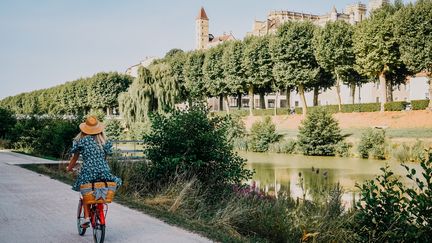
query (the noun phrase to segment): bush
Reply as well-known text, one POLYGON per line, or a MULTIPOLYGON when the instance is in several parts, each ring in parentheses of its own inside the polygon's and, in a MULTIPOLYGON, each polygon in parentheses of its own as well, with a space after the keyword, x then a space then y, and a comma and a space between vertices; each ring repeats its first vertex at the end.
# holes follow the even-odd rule
POLYGON ((350 151, 353 146, 351 143, 348 143, 344 141, 340 141, 342 142, 337 143, 335 147, 335 154, 340 157, 349 157, 351 156, 351 152, 350 151))
POLYGON ((263 121, 258 121, 253 124, 252 125, 250 132, 250 149, 255 152, 264 152, 268 151, 269 147, 270 144, 275 142, 278 141, 280 136, 276 133, 276 128, 270 117, 265 117, 263 121))
POLYGON ((70 120, 53 117, 46 117, 32 116, 28 118, 19 119, 13 129, 11 138, 12 146, 15 149, 30 153, 33 153, 40 156, 52 156, 58 158, 64 158, 67 154, 69 148, 72 144, 72 140, 79 131, 78 126, 81 120, 76 119, 70 120))
POLYGON ((426 151, 425 153, 426 146, 427 145, 422 142, 423 141, 417 140, 415 144, 413 146, 409 146, 405 143, 396 147, 393 151, 393 157, 397 159, 398 161, 403 163, 406 162, 416 162, 420 163, 420 162, 425 160, 426 158, 426 151))
MULTIPOLYGON (((342 108, 341 112, 343 113, 362 112, 373 112, 380 111, 380 103, 363 103, 359 104, 343 104, 341 108, 342 108)), ((332 114, 334 113, 338 113, 339 112, 338 105, 328 105, 324 106, 320 106, 308 107, 308 112, 311 112, 317 109, 323 109, 332 114)), ((297 114, 302 114, 302 108, 298 107, 299 108, 295 108, 296 115, 297 114)))
POLYGON ((148 134, 144 134, 144 140, 146 148, 145 153, 146 157, 151 163, 149 174, 151 181, 156 183, 166 184, 178 175, 182 175, 187 179, 195 178, 203 184, 214 189, 226 188, 227 184, 235 184, 251 178, 252 172, 244 168, 245 164, 245 160, 232 152, 232 144, 227 141, 226 126, 224 126, 226 117, 208 117, 206 108, 198 106, 193 106, 187 110, 177 111, 167 114, 156 114, 151 117, 151 130, 148 134))
POLYGON ((0 107, 0 138, 4 138, 8 136, 7 135, 12 129, 16 123, 16 119, 14 115, 10 110, 0 107))
POLYGON ((428 107, 429 103, 429 100, 412 100, 411 103, 412 110, 424 110, 428 107))
POLYGON ((336 145, 343 140, 339 126, 337 121, 327 112, 323 109, 318 109, 308 113, 306 119, 302 121, 297 137, 299 147, 303 152, 304 155, 314 155, 333 156, 335 153, 335 149, 336 145))
POLYGON ((370 128, 363 132, 361 136, 360 141, 358 148, 359 155, 363 158, 368 158, 370 157, 378 159, 385 159, 386 149, 385 151, 386 141, 385 130, 381 129, 374 129, 370 128))
POLYGON ((105 121, 105 133, 107 137, 108 138, 112 140, 119 140, 123 132, 123 129, 119 120, 111 119, 105 121))
POLYGON ((272 152, 281 153, 292 154, 296 152, 297 146, 297 141, 293 139, 284 140, 286 139, 283 140, 275 143, 272 143, 269 147, 269 151, 272 152))
POLYGON ((384 108, 385 106, 385 111, 400 111, 405 110, 408 103, 404 101, 398 101, 394 102, 389 102, 385 103, 384 108))

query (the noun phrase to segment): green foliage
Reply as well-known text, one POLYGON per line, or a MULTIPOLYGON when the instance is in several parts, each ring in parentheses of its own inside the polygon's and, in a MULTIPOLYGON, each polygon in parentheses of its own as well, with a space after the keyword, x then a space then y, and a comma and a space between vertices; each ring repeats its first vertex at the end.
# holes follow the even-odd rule
POLYGON ((270 144, 269 149, 270 152, 282 153, 291 154, 295 153, 297 149, 297 141, 293 139, 286 139, 270 144))
POLYGON ((27 93, 23 93, 15 96, 8 97, 0 101, 0 105, 9 109, 17 114, 49 114, 53 115, 62 114, 71 114, 80 115, 88 113, 92 109, 100 109, 105 110, 109 108, 116 108, 118 104, 117 100, 120 93, 125 91, 132 81, 132 77, 114 72, 108 73, 98 73, 88 78, 83 78, 47 89, 38 90, 27 93))
POLYGON ((223 126, 225 127, 227 140, 231 143, 235 141, 235 140, 239 138, 243 138, 246 134, 246 130, 245 125, 243 121, 240 116, 234 114, 232 115, 227 115, 223 120, 223 126))
POLYGON ((398 161, 402 163, 409 162, 415 162, 419 163, 423 161, 425 161, 426 157, 425 150, 428 146, 423 142, 421 140, 417 140, 412 146, 410 146, 404 143, 400 145, 395 147, 392 152, 393 153, 393 157, 398 161))
POLYGON ((151 133, 143 135, 146 146, 145 153, 151 164, 151 169, 149 173, 149 177, 153 182, 157 182, 163 185, 169 182, 178 175, 183 175, 187 178, 195 178, 211 188, 217 189, 223 188, 230 184, 240 183, 244 180, 249 179, 252 174, 250 171, 244 168, 245 160, 233 153, 231 143, 227 142, 226 131, 224 124, 224 118, 218 117, 208 117, 205 108, 193 106, 187 110, 177 110, 169 114, 155 114, 152 118, 151 133))
POLYGON ((386 139, 385 130, 381 129, 375 129, 369 128, 364 132, 362 133, 358 147, 358 151, 361 157, 366 158, 385 159, 386 151, 386 139))
POLYGON ((229 87, 224 76, 224 67, 223 63, 222 58, 224 51, 225 45, 219 45, 206 51, 205 57, 202 69, 204 77, 205 88, 208 92, 210 96, 215 97, 221 95, 225 95, 233 93, 229 88, 229 87))
POLYGON ((203 73, 202 69, 204 64, 205 54, 203 51, 194 51, 189 53, 188 52, 184 66, 184 70, 183 70, 185 81, 185 86, 191 99, 204 99, 205 95, 207 95, 205 88, 205 84, 203 78, 203 73))
POLYGON ((120 120, 113 119, 109 119, 104 122, 105 126, 105 133, 107 137, 108 138, 112 140, 119 140, 123 132, 123 129, 120 120))
MULTIPOLYGON (((380 104, 378 103, 365 103, 361 104, 343 104, 342 107, 342 113, 361 112, 372 112, 379 111, 380 109, 380 104)), ((332 114, 338 112, 338 106, 336 105, 328 105, 324 106, 310 107, 307 109, 311 111, 318 109, 323 109, 332 114)), ((295 110, 296 114, 302 114, 302 108, 297 107, 295 110)))
POLYGON ((269 147, 269 145, 273 143, 278 141, 280 136, 276 133, 276 130, 275 125, 272 121, 270 117, 265 117, 263 121, 258 121, 253 124, 252 125, 250 132, 250 149, 255 152, 264 152, 268 151, 269 147))
POLYGON ((16 119, 14 115, 10 110, 0 107, 0 138, 5 138, 5 137, 12 129, 15 125, 16 123, 16 119))
POLYGON ((428 100, 411 100, 411 104, 412 110, 425 110, 427 108, 430 101, 428 100))
POLYGON ((222 60, 224 76, 229 87, 228 88, 233 94, 238 93, 244 93, 246 87, 244 70, 242 66, 243 53, 244 49, 244 43, 241 41, 230 41, 225 48, 223 53, 222 60))
POLYGON ((318 109, 308 113, 308 114, 305 120, 303 120, 299 129, 299 133, 297 136, 299 147, 302 151, 304 155, 316 155, 331 156, 335 155, 335 148, 337 144, 343 140, 339 126, 337 121, 333 118, 331 114, 322 109, 318 109))
POLYGON ((82 119, 70 120, 65 120, 60 118, 50 117, 42 117, 32 116, 28 118, 19 119, 10 134, 11 142, 14 149, 42 156, 52 156, 58 158, 63 158, 68 159, 66 157, 68 150, 72 143, 72 140, 79 131, 78 126, 82 119))
POLYGON ((349 157, 351 156, 351 152, 350 151, 353 146, 352 144, 345 141, 340 141, 342 142, 337 143, 335 147, 335 154, 340 157, 349 157))
POLYGON ((407 103, 408 102, 402 101, 397 101, 395 102, 389 102, 385 103, 385 111, 400 111, 405 110, 407 103))
POLYGON ((356 185, 361 191, 361 196, 359 201, 356 206, 357 210, 355 224, 356 233, 361 237, 362 241, 375 242, 396 242, 409 237, 408 235, 415 232, 410 232, 408 220, 410 216, 407 210, 408 204, 404 194, 405 188, 400 180, 394 176, 393 172, 390 171, 388 165, 384 168, 381 168, 382 174, 376 177, 375 180, 371 180, 361 185, 356 185))
POLYGON ((94 110, 92 110, 85 116, 94 116, 100 121, 106 120, 105 119, 106 115, 102 110, 98 109, 94 110))

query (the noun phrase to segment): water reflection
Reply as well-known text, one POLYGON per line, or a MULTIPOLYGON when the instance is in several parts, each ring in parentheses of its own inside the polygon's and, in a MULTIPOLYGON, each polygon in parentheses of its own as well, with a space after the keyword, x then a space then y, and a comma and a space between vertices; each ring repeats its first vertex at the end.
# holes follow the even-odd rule
MULTIPOLYGON (((308 199, 312 199, 313 195, 326 187, 338 183, 343 187, 344 191, 342 199, 346 207, 350 207, 355 196, 359 192, 355 185, 357 183, 362 183, 366 180, 374 179, 377 174, 380 174, 380 167, 384 167, 387 162, 391 169, 406 182, 405 176, 405 170, 396 161, 390 161, 368 160, 356 158, 320 157, 313 157, 293 155, 266 153, 241 152, 238 154, 248 160, 247 167, 256 171, 251 182, 255 183, 257 188, 268 194, 277 197, 282 193, 287 193, 295 198, 304 196, 308 199)), ((420 165, 412 163, 409 166, 419 170, 420 165)))

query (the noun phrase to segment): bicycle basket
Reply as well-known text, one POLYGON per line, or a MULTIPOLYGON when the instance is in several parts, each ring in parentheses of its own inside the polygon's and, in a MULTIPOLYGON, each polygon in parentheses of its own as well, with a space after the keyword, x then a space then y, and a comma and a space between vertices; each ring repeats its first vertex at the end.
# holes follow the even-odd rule
POLYGON ((80 191, 83 199, 83 203, 86 204, 107 203, 111 203, 114 197, 116 189, 116 182, 92 182, 94 183, 90 183, 82 184, 80 187, 80 191))

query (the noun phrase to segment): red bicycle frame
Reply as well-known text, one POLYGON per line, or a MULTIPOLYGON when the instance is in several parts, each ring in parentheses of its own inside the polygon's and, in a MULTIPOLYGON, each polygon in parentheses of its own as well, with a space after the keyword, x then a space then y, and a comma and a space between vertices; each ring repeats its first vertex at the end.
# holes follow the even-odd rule
POLYGON ((109 206, 107 205, 103 203, 100 203, 91 205, 91 206, 92 209, 90 211, 91 215, 91 222, 93 227, 95 227, 96 221, 96 214, 98 215, 99 221, 101 225, 105 225, 105 216, 106 210, 104 210, 104 205, 106 205, 107 208, 109 206))

